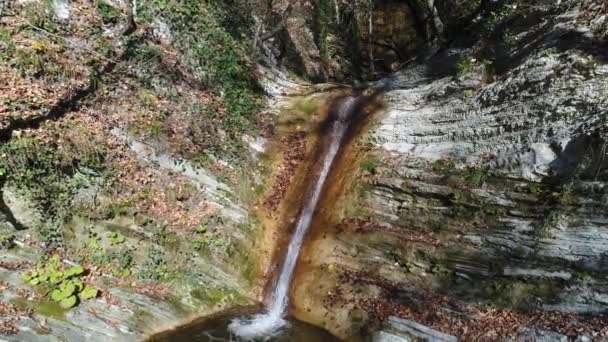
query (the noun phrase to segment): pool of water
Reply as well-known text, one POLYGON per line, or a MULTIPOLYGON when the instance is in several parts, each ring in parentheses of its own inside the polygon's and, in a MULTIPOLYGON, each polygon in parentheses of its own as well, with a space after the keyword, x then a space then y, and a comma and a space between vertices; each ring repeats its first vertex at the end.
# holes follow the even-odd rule
MULTIPOLYGON (((221 342, 225 341, 236 342, 244 342, 248 340, 239 339, 228 329, 228 325, 235 319, 240 319, 252 316, 258 312, 259 308, 242 308, 231 310, 197 320, 189 324, 162 332, 149 338, 147 342, 221 342)), ((266 336, 253 340, 247 341, 282 342, 338 342, 340 340, 321 328, 290 318, 286 318, 288 324, 282 329, 272 336, 266 336)))

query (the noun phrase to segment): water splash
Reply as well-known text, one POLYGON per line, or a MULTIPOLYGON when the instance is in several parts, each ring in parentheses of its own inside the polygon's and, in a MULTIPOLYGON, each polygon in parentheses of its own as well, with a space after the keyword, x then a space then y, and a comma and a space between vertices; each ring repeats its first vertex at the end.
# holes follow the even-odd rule
POLYGON ((294 235, 288 247, 284 262, 273 292, 266 313, 256 315, 252 317, 234 320, 229 326, 230 331, 243 340, 252 340, 262 338, 270 338, 280 333, 287 323, 283 318, 287 310, 289 287, 291 280, 305 235, 310 225, 321 195, 322 190, 336 156, 339 150, 350 123, 350 117, 355 108, 357 97, 349 96, 342 100, 331 126, 329 147, 324 154, 320 172, 317 178, 298 219, 294 235))

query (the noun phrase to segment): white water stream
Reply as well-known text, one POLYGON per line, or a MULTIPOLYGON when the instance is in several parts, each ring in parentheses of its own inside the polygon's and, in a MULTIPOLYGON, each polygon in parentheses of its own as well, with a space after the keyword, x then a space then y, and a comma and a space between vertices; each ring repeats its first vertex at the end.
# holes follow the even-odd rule
POLYGON ((341 101, 337 114, 337 118, 331 123, 330 136, 330 144, 322 158, 321 170, 307 199, 298 219, 295 232, 289 244, 283 265, 274 289, 270 298, 270 302, 266 313, 257 315, 250 318, 236 319, 229 325, 229 329, 241 339, 248 340, 274 336, 287 324, 283 318, 287 311, 289 290, 292 277, 306 233, 310 225, 322 192, 323 187, 350 123, 351 115, 355 107, 356 97, 350 96, 341 101))

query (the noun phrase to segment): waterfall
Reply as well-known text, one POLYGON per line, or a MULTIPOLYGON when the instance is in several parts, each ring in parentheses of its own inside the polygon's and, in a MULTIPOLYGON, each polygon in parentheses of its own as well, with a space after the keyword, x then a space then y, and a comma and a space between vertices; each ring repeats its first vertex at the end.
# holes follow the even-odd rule
POLYGON ((306 233, 310 225, 321 195, 323 188, 339 150, 350 123, 351 115, 355 108, 357 98, 352 95, 343 99, 329 130, 329 145, 322 157, 320 172, 312 187, 310 192, 306 198, 305 203, 299 215, 294 234, 289 244, 278 279, 274 287, 266 313, 257 315, 248 319, 237 319, 230 324, 229 329, 242 339, 249 340, 260 337, 271 336, 279 331, 287 323, 283 318, 287 311, 289 290, 292 277, 306 233))

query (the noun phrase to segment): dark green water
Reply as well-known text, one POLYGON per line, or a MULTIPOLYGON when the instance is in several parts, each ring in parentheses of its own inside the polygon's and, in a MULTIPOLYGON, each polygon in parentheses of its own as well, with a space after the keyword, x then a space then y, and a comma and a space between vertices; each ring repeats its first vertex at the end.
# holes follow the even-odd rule
MULTIPOLYGON (((237 339, 228 329, 228 326, 233 319, 245 317, 249 316, 255 313, 260 308, 244 308, 231 310, 208 317, 200 319, 187 325, 163 332, 151 337, 147 342, 220 342, 229 341, 240 342, 244 340, 237 339)), ((287 327, 281 330, 277 335, 264 337, 252 341, 277 342, 338 342, 340 340, 321 328, 293 319, 288 318, 289 323, 287 327)))

